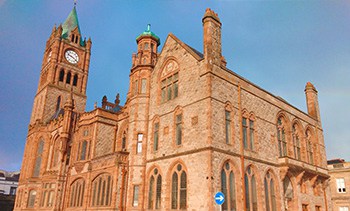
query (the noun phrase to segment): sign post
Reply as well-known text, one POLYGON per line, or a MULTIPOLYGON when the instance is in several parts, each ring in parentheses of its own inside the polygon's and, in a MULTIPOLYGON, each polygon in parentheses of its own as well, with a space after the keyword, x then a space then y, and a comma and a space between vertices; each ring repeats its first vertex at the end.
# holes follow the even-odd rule
POLYGON ((222 204, 224 203, 225 199, 225 197, 223 193, 221 192, 217 192, 214 197, 215 203, 219 205, 220 207, 220 211, 222 210, 222 204))

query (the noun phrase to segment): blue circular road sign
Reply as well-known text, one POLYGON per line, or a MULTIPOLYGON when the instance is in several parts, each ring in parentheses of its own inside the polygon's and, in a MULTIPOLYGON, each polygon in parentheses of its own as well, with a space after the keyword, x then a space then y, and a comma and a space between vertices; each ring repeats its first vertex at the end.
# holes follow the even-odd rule
POLYGON ((218 205, 222 205, 224 203, 225 199, 225 197, 223 193, 221 192, 217 192, 214 197, 215 201, 218 205))

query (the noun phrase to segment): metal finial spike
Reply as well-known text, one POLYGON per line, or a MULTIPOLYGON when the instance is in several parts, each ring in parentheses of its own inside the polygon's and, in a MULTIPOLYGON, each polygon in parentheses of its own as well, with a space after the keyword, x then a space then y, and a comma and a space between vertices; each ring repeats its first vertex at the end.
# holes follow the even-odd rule
POLYGON ((77 0, 74 0, 74 6, 76 6, 77 2, 77 0))
POLYGON ((151 24, 148 24, 147 27, 147 31, 150 31, 151 24))

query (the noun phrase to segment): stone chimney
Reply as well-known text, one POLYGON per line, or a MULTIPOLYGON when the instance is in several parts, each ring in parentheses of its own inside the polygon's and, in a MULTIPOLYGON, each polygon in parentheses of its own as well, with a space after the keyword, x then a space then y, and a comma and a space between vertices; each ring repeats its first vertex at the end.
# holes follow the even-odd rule
POLYGON ((216 65, 220 66, 221 64, 222 59, 221 44, 221 25, 222 25, 218 16, 215 12, 208 8, 207 8, 203 18, 202 20, 203 26, 204 37, 203 38, 204 50, 203 48, 204 54, 204 58, 209 66, 216 65))
POLYGON ((313 84, 309 82, 308 81, 305 87, 305 91, 306 99, 308 114, 319 121, 320 122, 321 122, 320 115, 318 100, 317 91, 313 84))

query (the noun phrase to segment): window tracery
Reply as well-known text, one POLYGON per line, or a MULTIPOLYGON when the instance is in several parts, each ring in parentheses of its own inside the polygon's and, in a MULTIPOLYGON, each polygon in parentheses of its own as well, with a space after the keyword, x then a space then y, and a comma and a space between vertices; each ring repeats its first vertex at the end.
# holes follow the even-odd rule
POLYGON ((163 70, 161 75, 160 82, 161 88, 160 86, 161 92, 161 102, 163 103, 173 99, 177 97, 178 96, 179 76, 179 68, 178 64, 175 61, 171 60, 169 61, 168 61, 163 70))
POLYGON ((258 207, 257 202, 257 189, 255 176, 253 171, 251 168, 251 166, 248 166, 244 177, 245 193, 245 203, 247 210, 248 211, 257 211, 258 207))
POLYGON ((233 170, 233 166, 231 163, 227 162, 223 165, 221 172, 221 190, 222 192, 225 196, 225 201, 222 205, 222 207, 223 211, 233 210, 234 211, 236 210, 236 193, 235 180, 235 176, 233 170))
POLYGON ((70 199, 69 206, 72 207, 82 207, 83 203, 84 194, 85 186, 85 182, 83 179, 79 179, 75 181, 71 184, 70 193, 70 199))
POLYGON ((243 137, 243 141, 244 149, 254 150, 255 134, 255 117, 253 113, 252 112, 249 116, 247 112, 244 112, 242 116, 242 123, 243 137))
POLYGON ((286 130, 284 121, 283 117, 279 117, 277 121, 277 138, 278 142, 279 156, 282 157, 287 156, 287 145, 286 134, 286 130))
POLYGON ((277 210, 276 201, 276 196, 275 183, 273 178, 270 172, 266 172, 268 173, 265 175, 264 181, 265 199, 266 211, 275 211, 277 210))
POLYGON ((105 206, 109 206, 111 202, 112 186, 113 183, 112 178, 109 174, 102 174, 95 178, 92 183, 92 190, 91 188, 92 194, 92 203, 91 205, 96 207, 105 206))
POLYGON ((306 139, 307 151, 308 161, 310 164, 314 164, 314 156, 313 152, 312 139, 312 135, 310 130, 308 130, 310 129, 306 130, 306 139))
POLYGON ((297 124, 295 124, 297 123, 293 124, 292 131, 293 144, 294 154, 295 159, 300 160, 301 160, 301 154, 300 139, 300 135, 299 137, 300 132, 297 124))
POLYGON ((160 209, 161 207, 161 193, 162 187, 161 189, 162 183, 162 177, 159 172, 157 168, 155 168, 152 172, 152 173, 150 177, 149 187, 148 198, 148 209, 160 209))
POLYGON ((43 139, 39 139, 41 140, 39 141, 37 150, 36 155, 35 164, 33 173, 33 177, 38 177, 40 173, 41 164, 42 160, 42 156, 44 145, 44 141, 43 139))
POLYGON ((186 172, 181 164, 177 164, 175 169, 172 175, 171 184, 171 209, 177 209, 175 210, 182 209, 186 209, 187 207, 187 176, 186 172))

